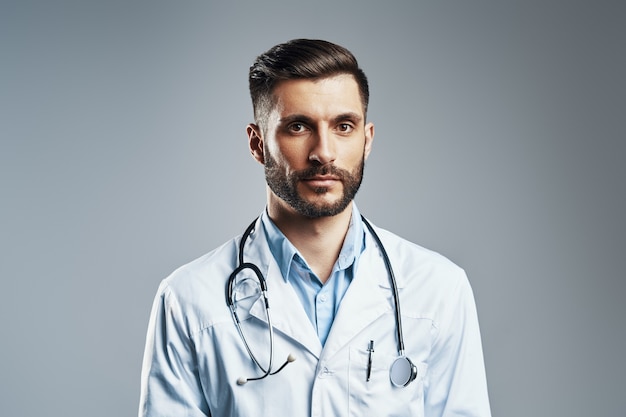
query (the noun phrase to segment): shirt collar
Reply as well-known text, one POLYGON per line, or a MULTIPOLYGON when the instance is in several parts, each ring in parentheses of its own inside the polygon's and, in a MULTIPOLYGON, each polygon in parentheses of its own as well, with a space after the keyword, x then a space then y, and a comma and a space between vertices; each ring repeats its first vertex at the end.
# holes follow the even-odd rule
MULTIPOLYGON (((310 269, 303 257, 295 247, 278 228, 270 218, 266 210, 264 210, 261 216, 263 227, 270 250, 278 265, 285 281, 289 281, 290 271, 293 262, 300 262, 305 268, 310 269)), ((359 210, 353 201, 351 218, 346 236, 336 263, 332 272, 345 269, 358 262, 358 258, 364 249, 364 227, 359 210)))

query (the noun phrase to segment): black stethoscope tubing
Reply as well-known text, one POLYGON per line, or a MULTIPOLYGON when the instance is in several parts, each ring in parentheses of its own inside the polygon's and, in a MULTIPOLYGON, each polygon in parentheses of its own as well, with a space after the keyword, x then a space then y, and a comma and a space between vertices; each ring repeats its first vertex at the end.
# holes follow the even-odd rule
POLYGON ((361 216, 363 222, 367 227, 378 246, 382 254, 385 265, 388 273, 393 295, 395 308, 395 313, 396 331, 399 356, 404 356, 404 342, 402 328, 401 313, 398 288, 397 285, 394 272, 388 255, 380 239, 370 223, 366 220, 364 216, 361 216))
MULTIPOLYGON (((267 286, 265 278, 259 268, 253 263, 244 262, 244 249, 246 241, 253 231, 258 217, 246 229, 239 243, 238 258, 238 266, 229 276, 227 288, 227 303, 230 309, 235 325, 249 355, 259 369, 263 372, 262 376, 250 378, 238 378, 237 384, 242 385, 249 381, 259 380, 279 372, 289 363, 296 359, 290 354, 287 360, 276 371, 272 372, 272 366, 274 342, 273 331, 269 309, 269 302, 267 296, 267 286), (266 313, 269 332, 270 346, 270 356, 267 369, 262 366, 253 353, 242 330, 236 310, 233 294, 233 286, 237 275, 245 269, 251 269, 255 274, 260 286, 266 313)), ((388 274, 394 301, 397 344, 399 357, 393 363, 390 370, 390 377, 393 384, 397 386, 406 386, 417 377, 417 368, 404 354, 405 349, 402 328, 401 313, 398 289, 393 269, 388 255, 380 238, 366 218, 362 215, 361 218, 380 249, 388 274)))

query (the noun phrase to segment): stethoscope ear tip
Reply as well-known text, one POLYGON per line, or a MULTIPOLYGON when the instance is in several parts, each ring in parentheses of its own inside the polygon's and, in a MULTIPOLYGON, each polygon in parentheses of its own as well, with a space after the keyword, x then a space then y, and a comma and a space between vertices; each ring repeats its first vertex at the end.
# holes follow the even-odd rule
POLYGON ((296 359, 296 357, 292 354, 291 353, 288 355, 287 362, 289 362, 290 363, 295 361, 296 359))
POLYGON ((247 383, 249 381, 246 378, 242 377, 241 377, 237 380, 237 384, 239 385, 243 385, 247 383))

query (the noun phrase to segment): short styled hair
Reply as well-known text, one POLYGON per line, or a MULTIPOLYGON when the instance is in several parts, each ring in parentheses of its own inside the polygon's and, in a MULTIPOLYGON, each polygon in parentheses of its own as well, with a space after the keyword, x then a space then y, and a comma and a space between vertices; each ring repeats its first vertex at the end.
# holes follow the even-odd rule
POLYGON ((358 85, 364 112, 366 115, 369 98, 369 90, 367 78, 359 66, 357 60, 351 52, 343 47, 324 40, 296 39, 275 46, 257 57, 249 71, 249 88, 252 101, 255 121, 264 130, 266 126, 267 118, 275 103, 273 92, 278 83, 285 80, 302 79, 319 79, 341 74, 352 74, 358 85))

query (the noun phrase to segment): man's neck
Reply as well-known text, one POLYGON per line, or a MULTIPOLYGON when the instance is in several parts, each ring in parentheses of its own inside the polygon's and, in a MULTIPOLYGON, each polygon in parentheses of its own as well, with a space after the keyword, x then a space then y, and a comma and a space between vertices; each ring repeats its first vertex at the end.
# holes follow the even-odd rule
POLYGON ((334 216, 315 218, 310 218, 276 205, 268 205, 268 214, 271 219, 292 244, 296 247, 307 263, 322 282, 326 282, 330 275, 341 250, 350 223, 352 212, 352 203, 350 203, 344 211, 334 216))

